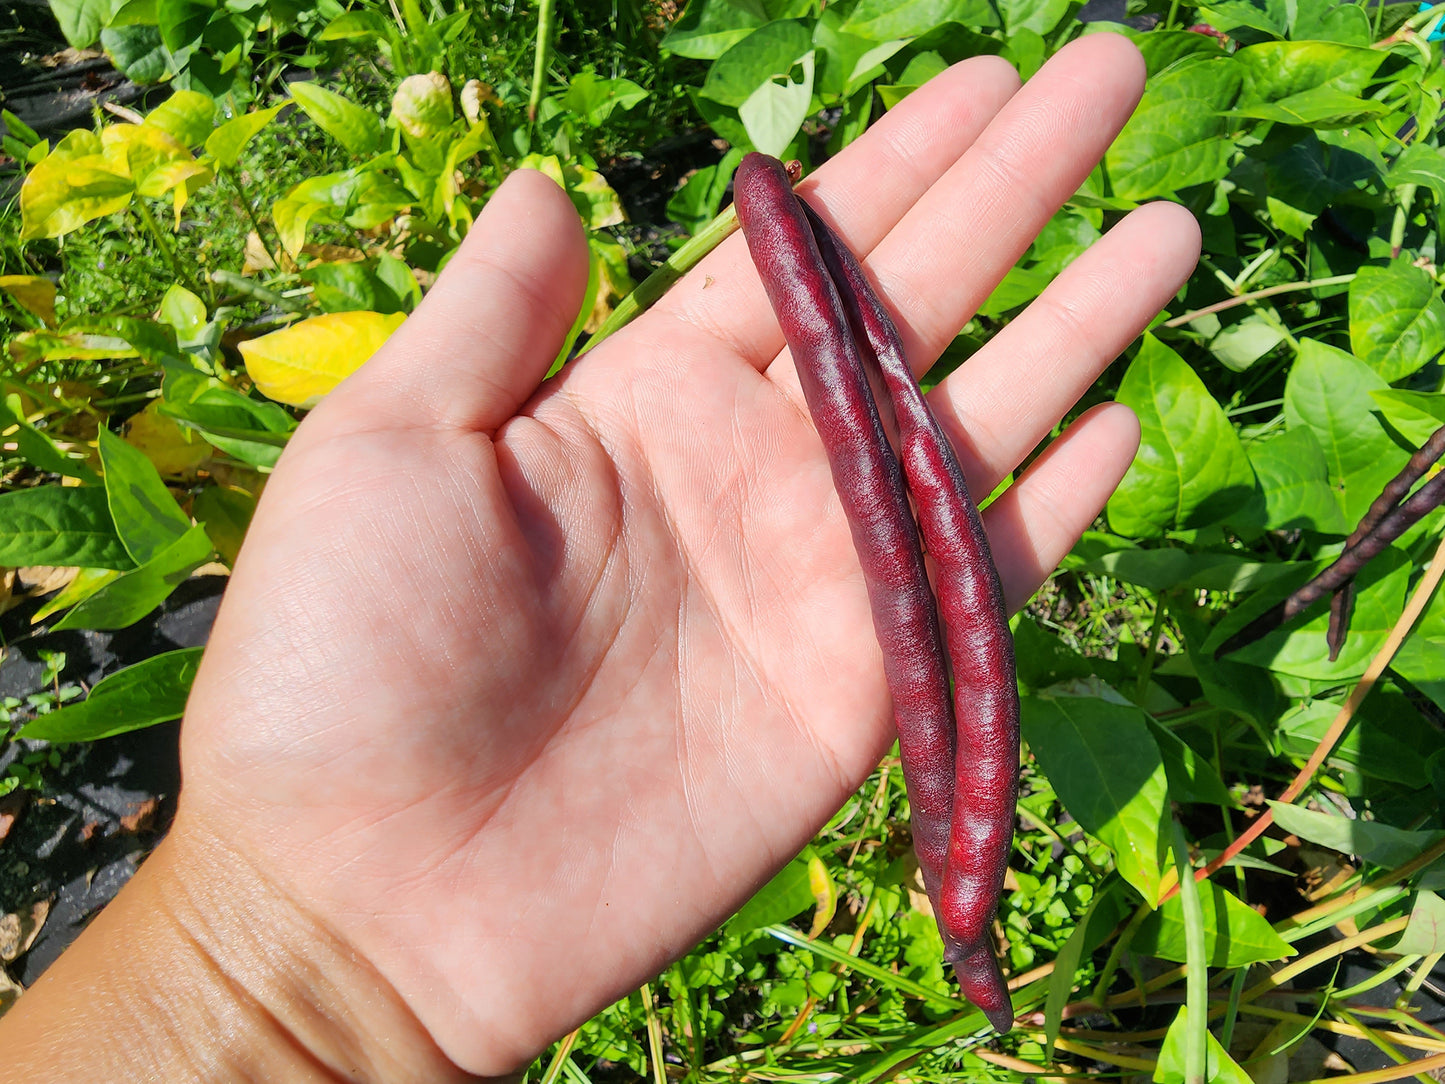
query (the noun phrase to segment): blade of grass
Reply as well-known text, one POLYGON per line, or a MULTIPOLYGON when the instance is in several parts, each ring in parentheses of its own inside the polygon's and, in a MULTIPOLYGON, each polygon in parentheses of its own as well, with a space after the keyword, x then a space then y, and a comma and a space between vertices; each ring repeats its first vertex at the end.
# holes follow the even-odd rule
POLYGON ((568 1062, 571 1049, 575 1044, 580 1033, 579 1029, 568 1033, 560 1042, 557 1050, 540 1080, 539 1084, 555 1084, 558 1077, 563 1071, 563 1063, 568 1062))
POLYGON ((1208 973, 1202 909, 1197 884, 1191 874, 1187 839, 1178 818, 1172 818, 1173 847, 1176 867, 1180 884, 1188 971, 1186 978, 1186 1004, 1188 1028, 1185 1036, 1184 1071, 1186 1084, 1205 1084, 1207 1067, 1208 1003, 1208 973))
POLYGON ((1439 1054, 1390 1068, 1361 1073, 1312 1079, 1299 1084, 1380 1084, 1430 1072, 1437 1069, 1445 1068, 1445 1054, 1439 1054))
POLYGON ((899 992, 906 993, 941 1006, 957 1010, 967 1008, 967 1003, 946 993, 930 989, 838 948, 824 941, 808 941, 804 934, 779 924, 765 927, 764 932, 786 943, 812 952, 826 960, 868 977, 899 992))
POLYGON ((1280 986, 1287 981, 1321 963, 1362 945, 1377 941, 1403 930, 1409 921, 1409 916, 1401 916, 1395 919, 1367 929, 1351 937, 1344 938, 1291 962, 1247 990, 1242 996, 1243 1001, 1251 1001, 1267 992, 1280 986))
POLYGON ((649 1058, 654 1084, 666 1084, 666 1073, 662 1042, 661 1024, 657 1013, 652 991, 651 984, 644 984, 640 991, 645 1015, 649 1049, 649 1058))

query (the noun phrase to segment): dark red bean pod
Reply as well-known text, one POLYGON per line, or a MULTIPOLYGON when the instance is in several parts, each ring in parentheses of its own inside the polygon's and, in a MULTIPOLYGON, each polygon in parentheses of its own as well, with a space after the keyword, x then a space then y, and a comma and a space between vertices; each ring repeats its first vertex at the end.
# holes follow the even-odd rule
POLYGON ((1352 581, 1370 561, 1424 516, 1445 502, 1445 472, 1431 479, 1383 516, 1375 526, 1354 545, 1346 548, 1333 563, 1270 610, 1256 618, 1215 649, 1215 657, 1219 658, 1257 640, 1300 614, 1310 606, 1352 581))
MULTIPOLYGON (((979 946, 987 946, 1011 850, 1018 789, 1020 743, 1019 706, 1013 645, 1002 588, 982 522, 955 453, 928 405, 913 374, 894 323, 847 245, 810 207, 806 210, 826 266, 837 287, 865 361, 877 365, 898 422, 901 461, 927 551, 935 564, 937 597, 955 684, 954 706, 958 732, 950 847, 937 911, 938 923, 971 1001, 986 1007, 969 989, 973 988, 1000 1012, 1007 1012, 1008 995, 990 950, 988 967, 978 974, 979 946)), ((1007 1018, 992 1021, 1002 1032, 1008 1029, 1007 1018)))
MULTIPOLYGON (((1382 519, 1405 498, 1415 484, 1445 452, 1445 425, 1436 430, 1422 447, 1412 455, 1404 468, 1388 483, 1346 540, 1345 549, 1353 547, 1374 530, 1382 519)), ((1348 582, 1336 590, 1332 598, 1327 640, 1330 661, 1336 660, 1345 640, 1352 603, 1353 585, 1348 582)))
POLYGON ((751 253, 791 351, 809 410, 826 452, 863 572, 894 710, 911 809, 914 840, 926 886, 936 899, 946 859, 953 795, 954 731, 942 637, 915 523, 905 493, 900 467, 885 435, 842 304, 784 168, 777 160, 754 153, 741 162, 734 183, 738 216, 751 253))

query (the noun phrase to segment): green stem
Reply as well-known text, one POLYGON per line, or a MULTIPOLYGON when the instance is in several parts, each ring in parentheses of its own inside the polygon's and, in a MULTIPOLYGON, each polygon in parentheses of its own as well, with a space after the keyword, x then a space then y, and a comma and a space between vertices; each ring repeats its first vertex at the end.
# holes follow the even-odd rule
POLYGON ((1163 28, 1168 30, 1175 29, 1178 10, 1180 5, 1180 0, 1171 0, 1169 12, 1163 28))
POLYGON ((1165 322, 1162 326, 1171 328, 1186 324, 1205 315, 1222 311, 1264 298, 1289 292, 1343 284, 1353 281, 1355 275, 1353 273, 1312 280, 1280 284, 1230 298, 1199 309, 1188 312, 1165 322))
POLYGON ((223 169, 222 173, 232 185, 265 253, 277 270, 282 268, 281 261, 267 243, 260 223, 255 214, 254 208, 246 193, 237 171, 233 169, 223 169))
POLYGON ((537 113, 546 79, 546 73, 555 21, 555 0, 539 0, 538 11, 538 21, 532 82, 528 108, 528 123, 535 123, 537 113))
POLYGON ((1185 1037, 1184 1075, 1186 1084, 1205 1084, 1207 1068, 1207 1043, 1209 1007, 1207 961, 1202 909, 1197 885, 1190 862, 1187 842, 1181 823, 1172 817, 1173 842, 1183 915, 1187 967, 1186 984, 1186 1001, 1188 1028, 1185 1037))
POLYGON ((676 282, 727 237, 738 228, 735 209, 731 205, 681 247, 660 267, 650 275, 616 307, 601 327, 579 351, 579 357, 619 330, 649 308, 676 282))
POLYGON ((177 281, 183 283, 199 296, 202 291, 192 276, 182 269, 172 245, 157 222, 143 198, 137 197, 131 204, 136 210, 139 218, 161 252, 177 281))
POLYGON ((1403 246, 1404 236, 1417 187, 1413 184, 1400 185, 1397 206, 1394 215, 1390 237, 1391 259, 1398 257, 1403 246))
POLYGON ((230 271, 217 269, 211 273, 211 280, 217 284, 270 305, 283 311, 301 313, 307 311, 307 306, 296 299, 287 297, 245 277, 230 271))
POLYGON ((1164 625, 1167 608, 1163 594, 1156 597, 1156 608, 1143 661, 1141 666, 1134 701, 1142 707, 1145 703, 1146 697, 1164 625))

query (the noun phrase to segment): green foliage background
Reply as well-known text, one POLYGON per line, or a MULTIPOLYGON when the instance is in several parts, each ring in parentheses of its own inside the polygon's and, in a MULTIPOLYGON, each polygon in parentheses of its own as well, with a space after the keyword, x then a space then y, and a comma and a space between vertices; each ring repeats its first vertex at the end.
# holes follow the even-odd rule
MULTIPOLYGON (((532 1075, 551 1080, 682 1079, 1018 1079, 1049 1067, 1180 1080, 1204 1063, 1210 1080, 1300 1072, 1289 1059, 1323 1029, 1384 1044, 1389 1061, 1441 1057, 1445 1041, 1381 998, 1373 980, 1343 991, 1315 972, 1291 1001, 1270 1001, 1304 948, 1331 967, 1341 942, 1311 940, 1336 928, 1387 948, 1385 971, 1415 989, 1441 955, 1445 757, 1445 604, 1432 600, 1399 646, 1389 642, 1441 539, 1440 512, 1408 531, 1361 577, 1345 650, 1328 659, 1323 604, 1247 648, 1216 660, 1217 646, 1329 561, 1382 486, 1445 419, 1445 312, 1438 267, 1445 166, 1440 142, 1442 5, 1225 0, 1205 6, 1149 0, 1086 7, 1063 0, 693 0, 689 5, 563 3, 545 20, 529 7, 282 0, 51 0, 58 25, 73 46, 99 45, 130 78, 178 91, 140 125, 107 117, 53 145, 8 114, 4 148, 27 178, 0 229, 4 332, 0 566, 64 565, 82 570, 40 613, 57 627, 120 628, 149 613, 192 568, 233 557, 265 478, 301 413, 299 400, 265 398, 240 344, 316 315, 410 312, 500 178, 521 164, 545 169, 566 186, 590 230, 593 272, 575 333, 592 330, 670 249, 677 267, 709 244, 740 153, 753 147, 815 165, 931 76, 970 55, 1001 54, 1029 77, 1062 45, 1088 32, 1129 34, 1149 65, 1145 99, 1105 159, 982 306, 926 382, 936 382, 1001 329, 1122 214, 1148 200, 1177 200, 1200 218, 1205 255, 1176 302, 1077 407, 1117 398, 1140 415, 1144 446, 1104 515, 1015 623, 1026 747, 1019 835, 998 931, 1021 1024, 1000 1042, 952 991, 908 854, 906 798, 892 758, 801 855, 713 937, 639 993, 602 1013, 537 1064, 532 1075), (675 231, 655 245, 628 224, 608 173, 684 128, 708 129, 728 146, 668 195, 675 231), (1276 826, 1195 892, 1170 893, 1183 869, 1218 856, 1326 740, 1325 765, 1295 802, 1271 806, 1276 826), (1338 738, 1330 725, 1386 643, 1390 664, 1338 738), (1308 901, 1298 878, 1333 856, 1338 876, 1308 901), (1208 981, 1187 987, 1174 965, 1191 959, 1208 981)), ((174 651, 107 678, 81 703, 11 704, 12 740, 85 741, 180 716, 196 653, 174 651)), ((33 754, 2 785, 44 786, 33 754)))

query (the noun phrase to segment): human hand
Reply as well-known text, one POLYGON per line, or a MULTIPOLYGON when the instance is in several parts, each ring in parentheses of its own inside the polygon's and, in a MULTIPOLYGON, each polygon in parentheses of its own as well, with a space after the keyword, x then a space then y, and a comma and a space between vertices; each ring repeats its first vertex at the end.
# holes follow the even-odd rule
MULTIPOLYGON (((449 1058, 471 1073, 507 1072, 699 941, 804 844, 869 773, 893 737, 883 672, 857 560, 788 356, 741 237, 730 239, 650 312, 539 390, 584 288, 585 246, 569 200, 540 174, 519 172, 495 194, 440 282, 391 342, 304 421, 271 481, 233 575, 183 725, 184 796, 169 847, 230 862, 323 927, 370 966, 449 1058)), ((894 312, 916 368, 925 369, 1097 161, 1139 98, 1144 66, 1125 39, 1097 34, 1068 47, 1022 90, 1005 62, 983 57, 954 67, 900 104, 802 188, 861 256, 894 312)), ((1036 445, 1186 279, 1197 256, 1197 227, 1183 209, 1162 203, 1132 213, 931 396, 976 493, 986 493, 1036 445)), ((1133 457, 1138 425, 1125 407, 1086 412, 984 516, 1011 606, 1020 607, 1095 516, 1133 457)))

